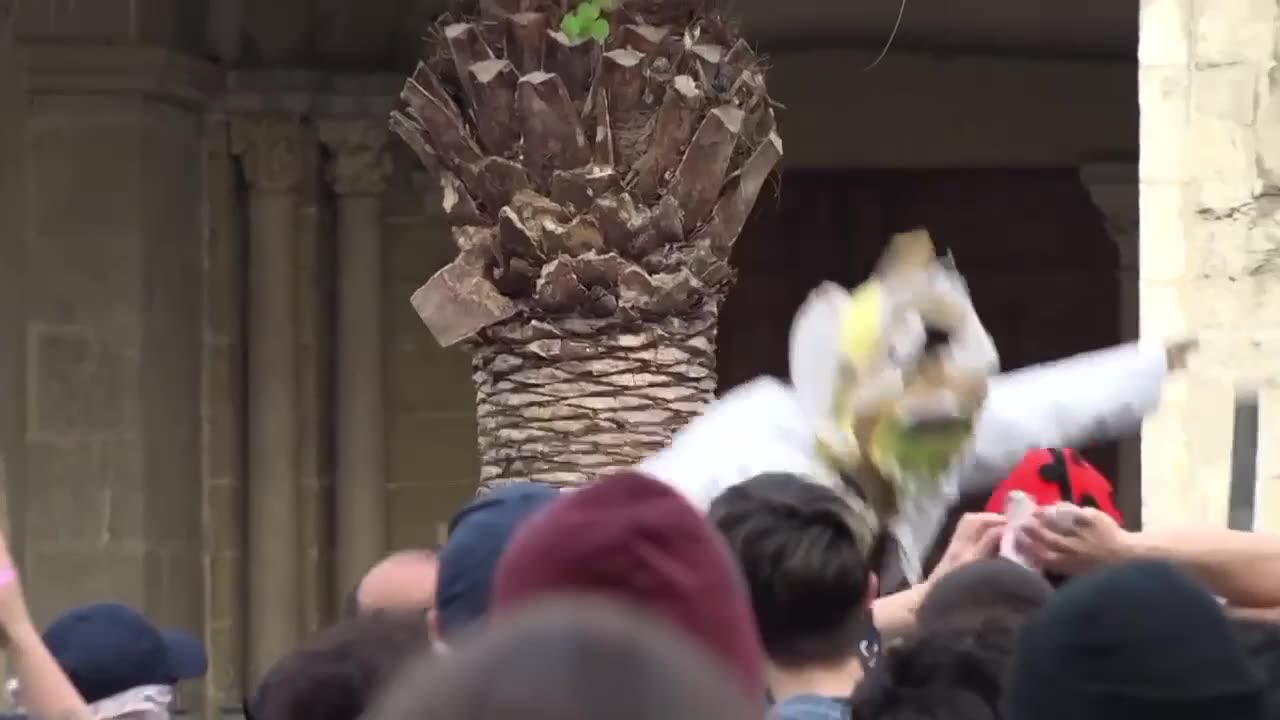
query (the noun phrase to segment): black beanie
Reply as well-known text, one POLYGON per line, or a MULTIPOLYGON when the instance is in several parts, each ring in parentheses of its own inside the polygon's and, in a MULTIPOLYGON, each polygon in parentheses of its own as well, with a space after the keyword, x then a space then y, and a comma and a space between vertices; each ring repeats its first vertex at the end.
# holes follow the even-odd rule
POLYGON ((1055 595, 1045 608, 1025 625, 1006 692, 1006 719, 1016 720, 1263 720, 1262 685, 1246 660, 1217 601, 1186 574, 1165 563, 1145 562, 1117 566, 1073 581, 1055 595))

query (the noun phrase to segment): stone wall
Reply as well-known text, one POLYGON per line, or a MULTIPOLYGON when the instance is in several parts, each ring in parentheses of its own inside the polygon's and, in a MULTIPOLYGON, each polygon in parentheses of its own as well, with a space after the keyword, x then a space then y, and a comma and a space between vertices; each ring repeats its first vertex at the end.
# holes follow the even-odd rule
POLYGON ((28 284, 25 295, 28 340, 27 405, 27 501, 23 511, 32 519, 26 534, 26 560, 37 571, 27 582, 32 604, 41 620, 79 598, 118 599, 146 609, 161 620, 199 627, 198 537, 189 530, 199 526, 199 436, 194 409, 199 406, 199 224, 202 193, 200 175, 201 117, 181 108, 143 98, 41 94, 31 98, 27 128, 26 273, 41 280, 28 284))
POLYGON ((1145 515, 1152 526, 1227 523, 1233 396, 1237 386, 1259 384, 1263 406, 1257 525, 1280 530, 1280 441, 1280 424, 1275 422, 1280 394, 1280 335, 1275 326, 1280 306, 1280 99, 1275 71, 1278 35, 1276 0, 1143 0, 1140 31, 1141 185, 1140 301, 1143 336, 1200 335, 1203 347, 1190 372, 1169 388, 1163 410, 1146 424, 1142 451, 1145 515))
POLYGON ((23 204, 22 191, 25 121, 25 88, 18 64, 13 31, 13 0, 0 0, 0 108, 5 108, 0 113, 0 399, 0 525, 11 535, 14 555, 21 556, 23 531, 23 513, 9 513, 10 502, 21 503, 21 495, 14 491, 22 485, 25 439, 24 384, 26 353, 23 303, 25 242, 23 228, 23 204))
POLYGON ((416 161, 397 146, 394 153, 396 170, 387 203, 385 253, 386 280, 383 307, 386 336, 387 433, 389 532, 392 547, 436 546, 442 541, 449 516, 475 493, 478 474, 475 434, 474 393, 468 355, 459 349, 440 349, 407 300, 432 273, 452 259, 453 247, 434 185, 418 172, 416 161))

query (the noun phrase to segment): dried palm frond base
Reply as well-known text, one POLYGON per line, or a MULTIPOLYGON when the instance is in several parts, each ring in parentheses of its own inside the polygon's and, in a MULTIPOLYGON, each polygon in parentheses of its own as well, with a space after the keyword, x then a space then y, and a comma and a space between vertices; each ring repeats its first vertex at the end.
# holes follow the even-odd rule
POLYGON ((555 0, 479 0, 461 4, 428 34, 427 54, 403 89, 404 108, 392 114, 391 127, 438 178, 459 255, 414 294, 413 305, 442 346, 467 341, 475 350, 486 483, 534 476, 562 483, 588 480, 599 468, 627 465, 664 442, 714 389, 713 341, 718 307, 733 278, 729 256, 760 190, 783 156, 760 60, 710 0, 638 0, 618 3, 607 15, 612 31, 605 42, 568 37, 558 30, 562 16, 577 4, 555 0), (545 424, 579 417, 595 425, 545 424))

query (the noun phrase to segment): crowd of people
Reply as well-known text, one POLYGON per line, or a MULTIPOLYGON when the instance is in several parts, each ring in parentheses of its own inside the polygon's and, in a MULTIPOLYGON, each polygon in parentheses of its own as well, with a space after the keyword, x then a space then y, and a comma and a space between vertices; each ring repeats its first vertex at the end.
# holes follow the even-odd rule
MULTIPOLYGON (((283 658, 250 691, 243 712, 253 720, 983 720, 1280 719, 1280 623, 1270 615, 1280 604, 1280 538, 1225 530, 1141 532, 1125 531, 1105 480, 1074 450, 1038 450, 1030 453, 993 492, 992 510, 1012 491, 1033 493, 1042 505, 1023 523, 996 511, 964 514, 922 583, 889 593, 878 584, 881 543, 839 492, 792 473, 763 473, 727 488, 702 512, 670 485, 640 472, 620 472, 571 493, 535 483, 512 484, 473 501, 454 516, 444 547, 398 551, 372 568, 350 595, 345 617, 283 658), (1059 510, 1064 497, 1076 500, 1064 525, 1059 510)), ((176 685, 206 671, 200 644, 185 635, 159 631, 132 609, 96 604, 68 612, 40 634, 31 623, 13 560, 0 543, 0 628, 10 656, 12 698, 30 718, 169 718, 176 685)))

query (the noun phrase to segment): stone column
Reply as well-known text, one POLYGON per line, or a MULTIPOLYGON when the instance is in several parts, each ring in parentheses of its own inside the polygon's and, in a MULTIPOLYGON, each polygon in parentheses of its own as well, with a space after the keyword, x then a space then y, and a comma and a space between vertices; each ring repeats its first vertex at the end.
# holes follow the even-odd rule
MULTIPOLYGON (((1138 281, 1139 204, 1137 166, 1133 163, 1098 163, 1082 166, 1080 172, 1082 182, 1105 221, 1107 230, 1117 249, 1119 262, 1116 280, 1119 289, 1118 334, 1123 341, 1137 339, 1139 330, 1138 281)), ((1116 500, 1128 523, 1135 528, 1141 526, 1141 449, 1140 436, 1120 440, 1116 500)))
POLYGON ((385 552, 387 539, 383 369, 381 313, 383 197, 392 167, 385 146, 387 134, 384 124, 358 120, 325 121, 319 125, 320 137, 332 153, 327 176, 337 197, 337 236, 336 431, 336 591, 338 598, 351 590, 365 571, 385 552))
POLYGON ((1240 384, 1260 383, 1263 404, 1258 527, 1280 531, 1280 486, 1274 454, 1280 445, 1280 430, 1274 416, 1280 372, 1280 336, 1275 319, 1280 316, 1280 102, 1275 90, 1280 79, 1272 70, 1277 46, 1276 0, 1144 0, 1141 7, 1139 57, 1141 234, 1140 253, 1141 326, 1144 337, 1197 334, 1203 345, 1190 370, 1168 388, 1162 410, 1147 422, 1143 434, 1144 519, 1149 528, 1201 524, 1224 525, 1227 521, 1234 389, 1240 384))
POLYGON ((296 647, 299 636, 299 547, 294 319, 295 236, 303 134, 300 124, 290 117, 237 118, 232 125, 233 151, 239 156, 250 188, 248 274, 248 367, 247 390, 248 426, 248 558, 247 687, 252 687, 277 659, 296 647))
MULTIPOLYGON (((26 96, 19 67, 18 53, 14 42, 12 16, 14 9, 14 0, 0 0, 0 394, 12 398, 22 398, 25 377, 26 339, 23 294, 25 233, 22 222, 25 154, 24 148, 26 96)), ((20 483, 25 437, 24 406, 19 402, 6 402, 0 409, 0 524, 7 535, 15 558, 22 559, 23 539, 20 512, 15 519, 8 511, 11 500, 17 508, 23 503, 15 490, 20 483)))

